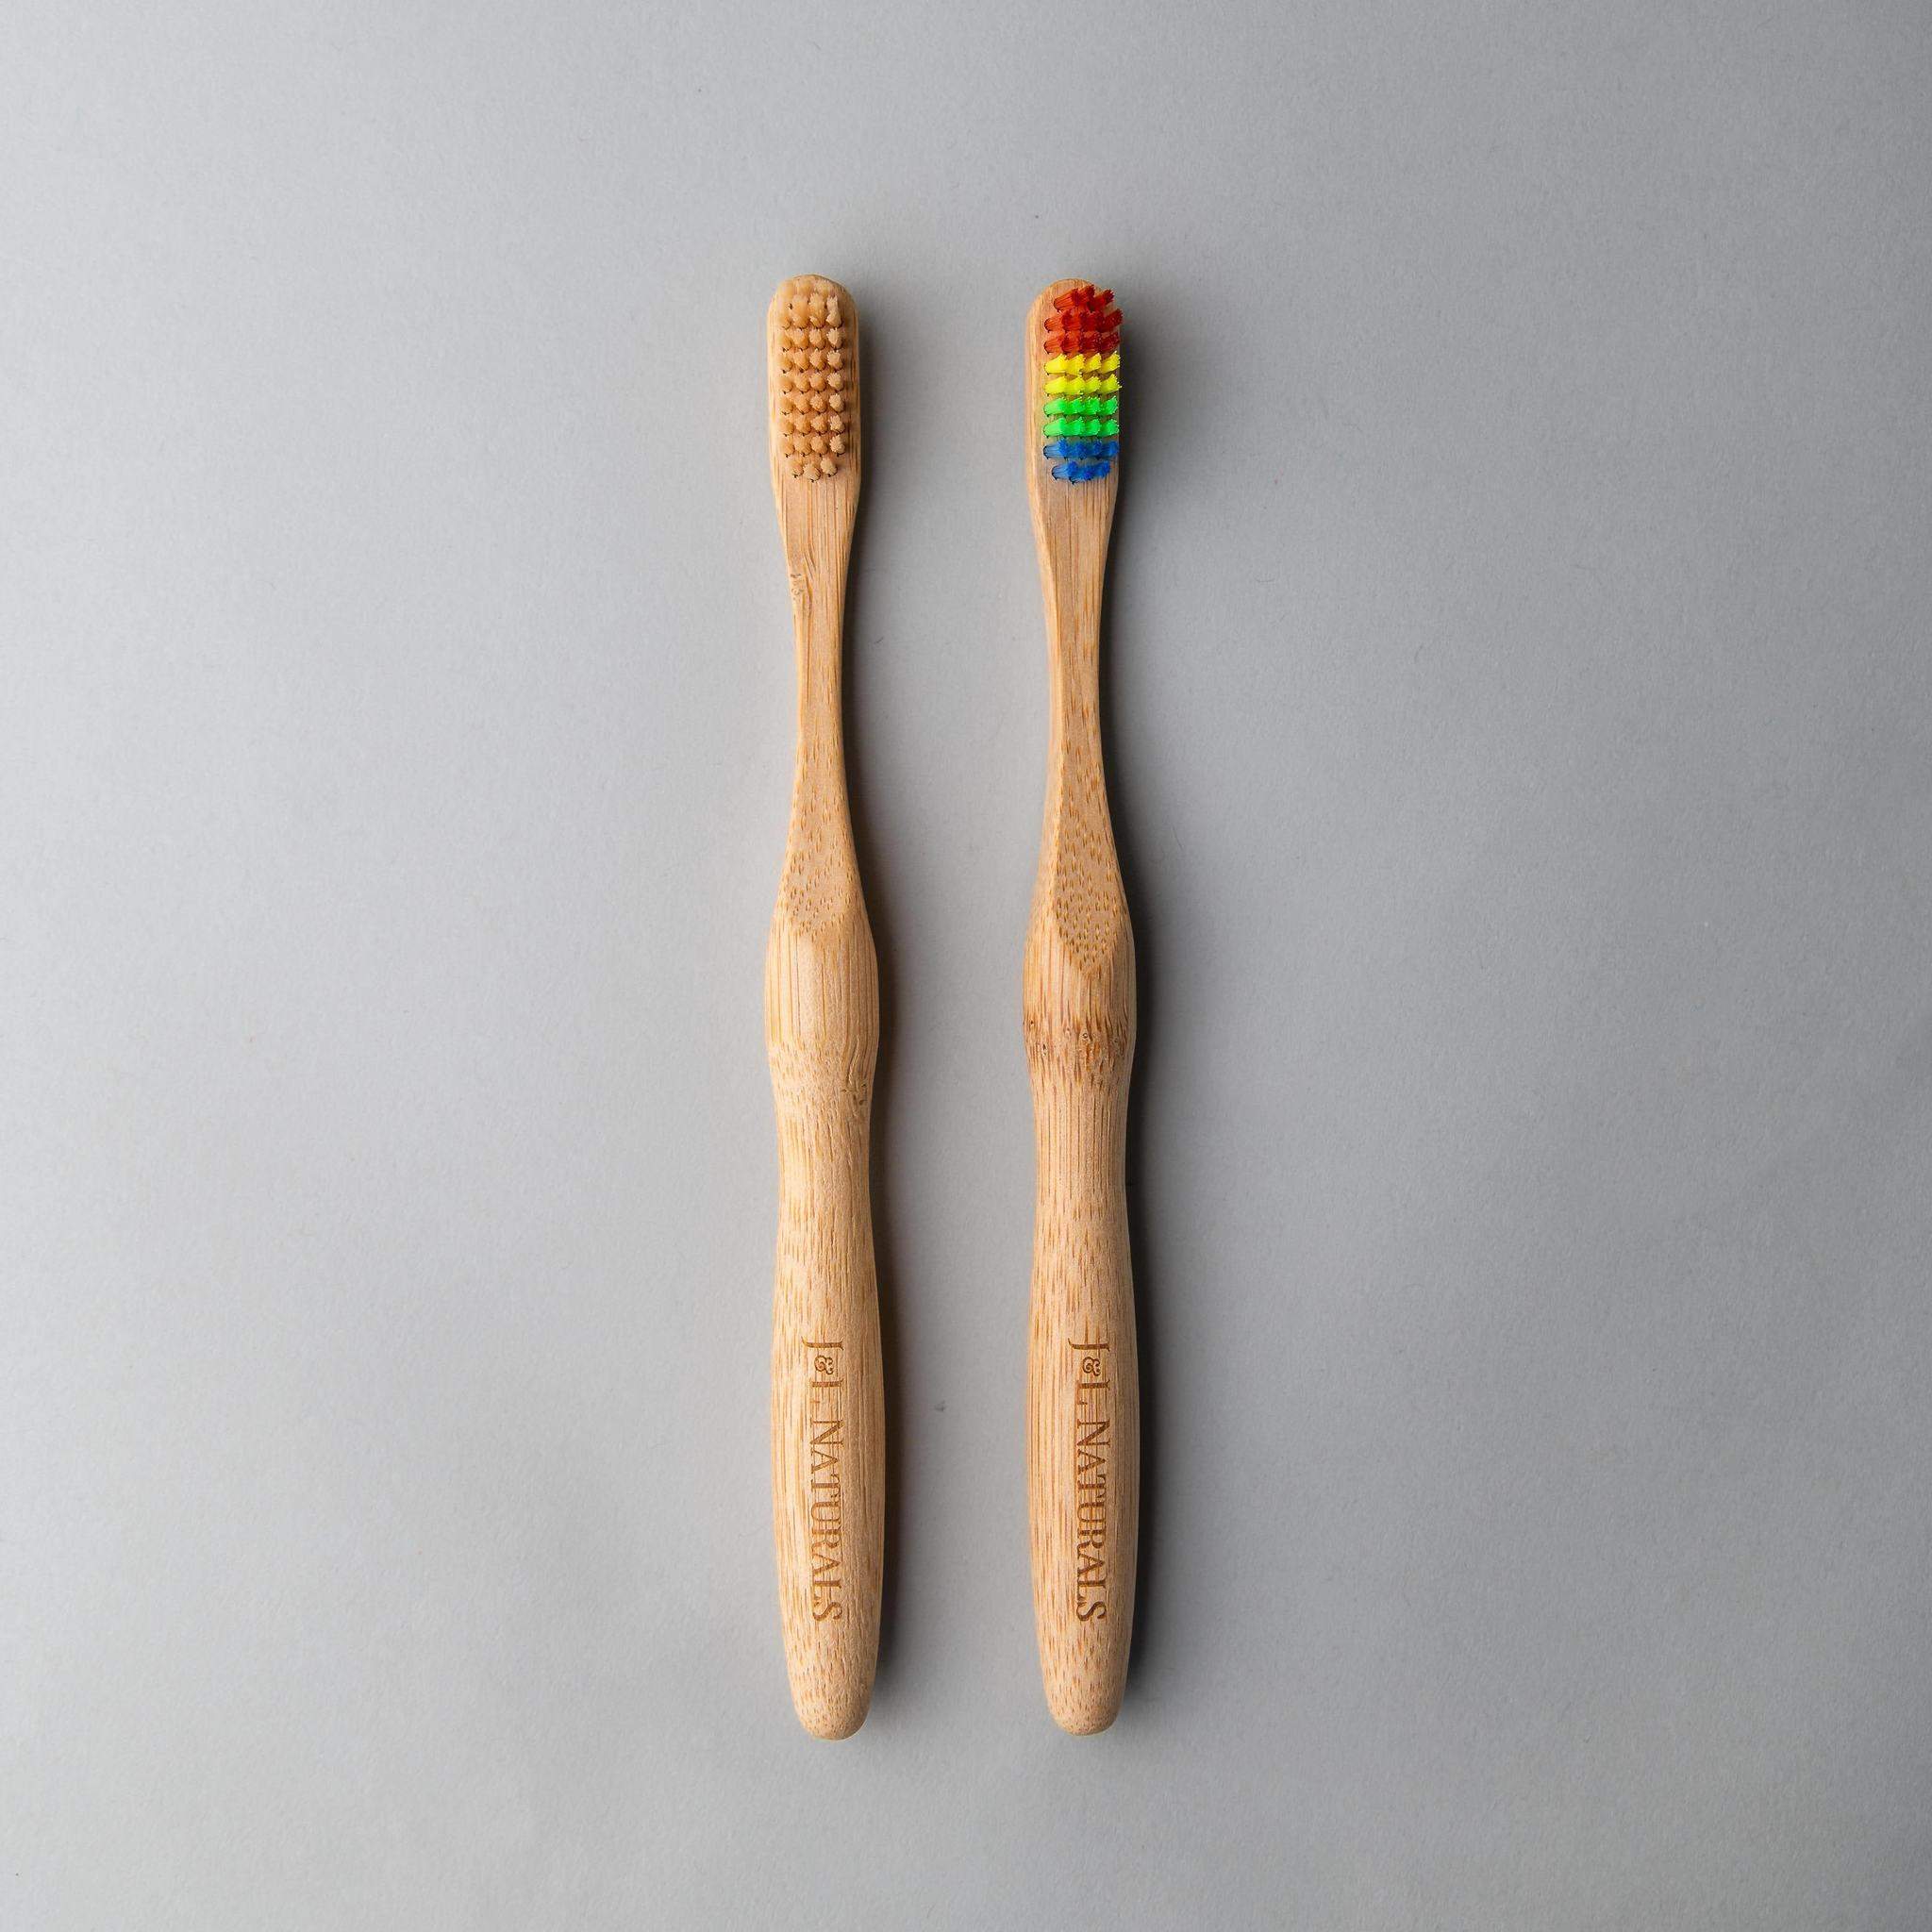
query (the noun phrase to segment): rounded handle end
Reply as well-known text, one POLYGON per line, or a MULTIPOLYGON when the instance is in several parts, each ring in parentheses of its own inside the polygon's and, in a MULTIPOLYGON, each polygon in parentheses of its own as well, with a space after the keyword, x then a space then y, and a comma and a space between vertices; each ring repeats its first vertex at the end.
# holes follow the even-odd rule
POLYGON ((791 1687, 793 1707, 802 1727, 815 1739, 837 1741, 854 1735, 864 1724, 871 1703, 872 1685, 869 1680, 862 1684, 805 1684, 794 1678, 791 1687))

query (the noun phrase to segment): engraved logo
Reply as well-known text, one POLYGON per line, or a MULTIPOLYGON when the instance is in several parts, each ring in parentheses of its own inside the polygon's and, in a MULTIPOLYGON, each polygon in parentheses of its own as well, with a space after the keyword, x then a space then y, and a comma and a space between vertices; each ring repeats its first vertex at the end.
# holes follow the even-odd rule
POLYGON ((845 1615, 842 1522, 845 1421, 842 1341, 806 1341, 808 1360, 806 1419, 810 1578, 809 1589, 810 1612, 815 1622, 842 1621, 845 1615))
POLYGON ((1108 1374, 1108 1342, 1094 1340, 1070 1341, 1076 1362, 1073 1412, 1075 1504, 1075 1616, 1080 1621, 1104 1621, 1108 1614, 1108 1591, 1111 1581, 1108 1555, 1111 1454, 1112 1386, 1108 1374))

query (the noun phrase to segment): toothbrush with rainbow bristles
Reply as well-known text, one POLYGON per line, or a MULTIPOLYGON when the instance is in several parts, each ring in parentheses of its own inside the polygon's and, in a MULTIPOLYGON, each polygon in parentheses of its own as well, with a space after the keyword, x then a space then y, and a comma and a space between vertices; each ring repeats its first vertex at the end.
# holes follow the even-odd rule
POLYGON ((876 957, 861 894, 845 786, 840 696, 843 605, 860 470, 858 325, 849 292, 823 276, 798 276, 779 286, 767 315, 771 470, 791 589, 798 685, 797 754, 785 864, 766 957, 765 1020, 777 1125, 780 1191, 773 1344, 773 1491, 780 1611, 792 1702, 805 1729, 824 1739, 850 1736, 868 1713, 876 1660, 884 1541, 884 1441, 881 1350, 869 1189, 869 1125, 879 1026, 876 957))
POLYGON ((1046 1700, 1056 1722, 1073 1733, 1099 1732, 1114 1721, 1124 1691, 1132 1632, 1139 1499, 1139 1377, 1124 1183, 1124 1141, 1135 1030, 1134 948, 1108 813, 1099 729, 1098 649, 1104 579, 1118 486, 1121 317, 1108 291, 1081 281, 1056 281, 1037 298, 1027 317, 1025 470, 1044 595, 1050 674, 1050 739, 1042 844, 1025 946, 1023 1010, 1036 1123, 1037 1179, 1027 1400, 1029 1526, 1037 1633, 1046 1700))

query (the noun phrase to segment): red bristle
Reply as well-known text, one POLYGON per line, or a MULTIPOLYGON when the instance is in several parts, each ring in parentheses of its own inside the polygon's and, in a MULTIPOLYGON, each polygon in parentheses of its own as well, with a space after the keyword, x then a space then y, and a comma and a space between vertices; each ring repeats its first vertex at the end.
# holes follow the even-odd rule
POLYGON ((1043 319, 1043 353, 1047 356, 1083 356, 1111 354, 1119 345, 1122 311, 1110 307, 1114 291, 1082 281, 1066 290, 1053 299, 1050 310, 1043 319))

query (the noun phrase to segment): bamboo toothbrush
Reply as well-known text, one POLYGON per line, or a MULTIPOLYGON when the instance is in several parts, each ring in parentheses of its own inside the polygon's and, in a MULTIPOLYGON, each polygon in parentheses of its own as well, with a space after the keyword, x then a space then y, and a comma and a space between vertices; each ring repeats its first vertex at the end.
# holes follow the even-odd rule
POLYGON ((1121 318, 1108 291, 1066 279, 1048 286, 1028 311, 1026 357, 1026 477, 1042 581, 1049 651, 1051 720, 1042 844, 1024 953, 1024 1018, 1036 1122, 1037 1184, 1027 1401, 1029 1522, 1036 1623, 1046 1700, 1056 1722, 1073 1733, 1099 1732, 1113 1721, 1123 1697, 1133 1620, 1139 1485, 1139 1381, 1124 1186, 1124 1137, 1135 1030, 1134 949, 1107 804, 1098 717, 1098 648, 1104 578, 1118 485, 1121 318))
POLYGON ((869 1124, 879 1024, 876 958, 859 886, 846 794, 841 717, 841 631, 846 575, 860 478, 859 383, 856 315, 848 291, 824 277, 799 276, 779 286, 767 315, 772 475, 791 589, 798 681, 797 755, 785 863, 767 953, 764 1013, 776 1113, 780 1190, 773 1345, 773 1487, 780 1610, 792 1702, 807 1731, 832 1740, 851 1735, 866 1718, 875 1670, 883 1555, 883 1393, 868 1166, 869 1124))

